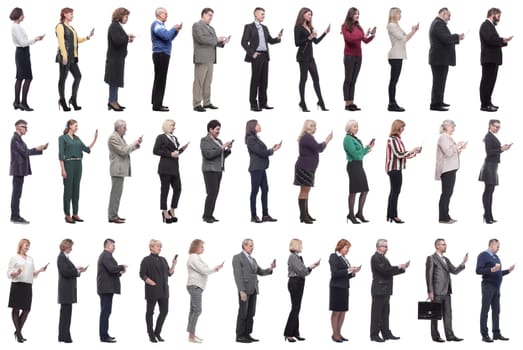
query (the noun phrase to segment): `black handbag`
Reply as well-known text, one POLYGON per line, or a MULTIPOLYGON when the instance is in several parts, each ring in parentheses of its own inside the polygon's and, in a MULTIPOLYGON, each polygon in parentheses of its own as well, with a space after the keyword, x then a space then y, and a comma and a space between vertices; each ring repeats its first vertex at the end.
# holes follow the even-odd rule
POLYGON ((418 320, 442 320, 442 305, 440 302, 428 301, 419 301, 418 304, 418 320))

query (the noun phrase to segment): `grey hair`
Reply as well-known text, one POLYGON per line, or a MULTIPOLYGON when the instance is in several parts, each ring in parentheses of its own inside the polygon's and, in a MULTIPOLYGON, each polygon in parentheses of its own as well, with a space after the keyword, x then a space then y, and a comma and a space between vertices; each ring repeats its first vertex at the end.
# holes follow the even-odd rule
POLYGON ((454 126, 456 125, 454 121, 449 119, 443 121, 440 127, 440 134, 445 132, 449 126, 454 126))
POLYGON ((345 132, 348 133, 349 133, 353 126, 358 125, 358 122, 355 120, 349 120, 346 124, 345 128, 345 132))
POLYGON ((125 126, 126 126, 126 122, 124 120, 120 119, 116 121, 115 120, 114 126, 114 130, 116 131, 125 126))
POLYGON ((252 239, 248 238, 247 238, 243 240, 242 243, 242 248, 246 246, 248 244, 250 243, 248 242, 252 242, 252 239))
POLYGON ((376 243, 376 248, 380 248, 378 247, 383 246, 383 244, 389 242, 385 239, 378 239, 376 243))
POLYGON ((166 9, 162 7, 160 7, 156 9, 155 12, 155 16, 158 17, 162 12, 166 12, 166 9))

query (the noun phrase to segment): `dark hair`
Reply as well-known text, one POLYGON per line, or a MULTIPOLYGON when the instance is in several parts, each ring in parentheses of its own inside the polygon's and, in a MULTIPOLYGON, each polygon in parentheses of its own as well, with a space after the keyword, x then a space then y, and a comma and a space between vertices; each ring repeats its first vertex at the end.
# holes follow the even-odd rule
POLYGON ((359 23, 353 21, 353 18, 357 11, 358 13, 359 11, 357 8, 353 7, 351 7, 348 11, 344 22, 344 26, 346 27, 349 32, 352 32, 354 26, 355 26, 359 27, 359 23))
POLYGON ((201 11, 201 17, 203 17, 203 15, 209 13, 209 12, 214 13, 214 10, 210 8, 207 7, 205 8, 201 11))
MULTIPOLYGON (((70 128, 72 125, 77 123, 77 121, 73 119, 71 119, 67 121, 66 126, 63 132, 64 135, 68 133, 70 129, 70 128)), ((73 138, 76 138, 76 135, 73 135, 73 138)))
POLYGON ((440 15, 444 12, 448 12, 449 11, 447 7, 445 7, 441 8, 438 12, 438 15, 440 15))
POLYGON ((306 7, 302 7, 304 8, 301 8, 298 14, 295 26, 302 26, 304 25, 312 32, 314 29, 312 25, 312 21, 306 22, 303 15, 310 11, 312 16, 312 10, 306 7))
POLYGON ((487 17, 490 17, 494 15, 502 13, 500 12, 502 11, 498 8, 493 8, 489 9, 487 13, 487 17))
POLYGON ((62 9, 60 13, 60 22, 63 22, 65 18, 65 14, 72 13, 74 10, 72 8, 66 7, 62 9))
POLYGON ((15 127, 21 125, 27 125, 27 122, 25 120, 21 119, 17 120, 15 123, 15 127))
POLYGON ((265 9, 261 7, 256 7, 253 12, 254 15, 257 11, 264 11, 265 13, 265 9))
POLYGON ((495 119, 490 119, 489 122, 489 127, 495 124, 496 123, 498 123, 499 125, 500 121, 501 120, 495 119))
POLYGON ((23 11, 21 8, 17 7, 15 7, 11 12, 9 17, 12 21, 16 21, 21 17, 24 15, 23 11))
POLYGON ((112 17, 112 21, 114 21, 121 22, 124 17, 129 15, 130 13, 131 12, 127 9, 122 7, 119 7, 113 12, 112 17))
POLYGON ((256 135, 256 133, 255 129, 258 122, 256 119, 252 119, 252 120, 247 121, 246 125, 245 138, 245 143, 247 143, 247 137, 252 135, 256 135))
POLYGON ((105 239, 103 244, 104 248, 108 246, 108 245, 112 243, 113 244, 116 242, 112 239, 110 238, 106 238, 108 239, 105 239))
POLYGON ((221 127, 221 123, 217 120, 211 120, 207 125, 207 131, 212 130, 210 129, 215 129, 217 127, 221 127))
POLYGON ((498 243, 499 241, 498 239, 492 238, 494 239, 490 239, 488 245, 489 243, 489 246, 494 243, 498 243))
POLYGON ((444 240, 446 239, 441 238, 439 238, 435 240, 434 245, 436 248, 437 246, 440 242, 446 241, 444 240))

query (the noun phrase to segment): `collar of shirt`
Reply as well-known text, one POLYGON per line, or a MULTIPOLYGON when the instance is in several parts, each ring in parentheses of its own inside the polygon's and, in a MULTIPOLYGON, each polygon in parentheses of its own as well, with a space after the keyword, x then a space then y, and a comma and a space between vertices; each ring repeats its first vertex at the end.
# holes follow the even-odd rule
POLYGON ((495 254, 488 249, 485 251, 492 257, 494 257, 495 254))

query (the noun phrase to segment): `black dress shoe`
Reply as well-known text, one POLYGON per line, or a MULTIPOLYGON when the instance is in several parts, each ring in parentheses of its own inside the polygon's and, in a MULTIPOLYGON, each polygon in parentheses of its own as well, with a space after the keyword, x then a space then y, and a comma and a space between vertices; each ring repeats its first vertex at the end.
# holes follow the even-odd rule
POLYGON ((438 106, 430 106, 430 110, 437 111, 448 111, 448 108, 447 108, 442 105, 438 106))
POLYGON ((387 108, 389 110, 387 111, 398 112, 404 112, 405 110, 404 108, 399 106, 396 104, 389 104, 387 108))
POLYGON ((169 112, 169 108, 165 106, 153 106, 152 109, 154 111, 165 112, 169 112))
POLYGON ((489 105, 490 106, 481 106, 480 110, 482 111, 491 112, 497 112, 498 109, 494 107, 489 105))
POLYGON ((497 335, 494 335, 493 338, 493 340, 496 340, 507 341, 510 339, 503 336, 500 334, 497 335))
POLYGON ((260 112, 263 110, 257 106, 252 106, 251 105, 250 110, 256 112, 260 112))
POLYGON ((491 104, 490 105, 490 106, 496 109, 499 109, 499 106, 498 106, 491 104))
POLYGON ((463 341, 463 338, 459 338, 455 336, 453 336, 448 338, 447 337, 447 341, 452 341, 459 342, 463 341))
POLYGON ((202 107, 206 109, 211 109, 215 110, 219 108, 218 107, 213 105, 212 102, 211 104, 205 105, 202 107))
POLYGON ((104 338, 106 339, 102 339, 99 341, 106 343, 116 343, 116 340, 113 338, 104 338))
POLYGON ((446 341, 444 340, 440 337, 436 338, 431 339, 435 342, 442 343, 446 341))
POLYGON ((493 342, 493 338, 492 340, 487 334, 487 336, 483 336, 482 339, 483 342, 491 343, 493 342))
POLYGON ((236 342, 243 343, 250 343, 252 342, 249 338, 245 337, 237 337, 236 340, 236 342))
POLYGON ((443 103, 442 101, 441 106, 446 107, 450 107, 450 104, 448 104, 444 102, 443 103))
POLYGON ((205 108, 200 105, 196 106, 192 109, 195 111, 200 112, 206 112, 205 108))
POLYGON ((216 221, 211 217, 205 217, 203 218, 202 218, 204 222, 209 223, 213 223, 216 221))
POLYGON ((355 104, 345 105, 345 110, 352 111, 358 111, 362 109, 360 108, 355 104))
POLYGON ((254 216, 252 217, 251 218, 251 222, 256 223, 262 223, 262 221, 258 216, 254 216))
POLYGON ((155 343, 157 343, 158 342, 155 335, 149 335, 149 338, 150 342, 155 343))
POLYGON ((22 217, 18 216, 20 217, 18 217, 11 219, 11 223, 12 222, 16 224, 29 224, 30 222, 26 220, 22 217))
POLYGON ((370 337, 371 341, 380 342, 384 342, 385 340, 379 336, 372 336, 370 337))
POLYGON ((165 340, 159 335, 161 334, 156 334, 155 332, 155 335, 156 339, 160 342, 164 342, 165 340))
POLYGON ((274 218, 269 215, 265 215, 263 216, 262 217, 262 221, 265 222, 275 222, 278 220, 274 218))
POLYGON ((246 338, 250 340, 252 342, 258 342, 259 340, 254 338, 250 335, 247 335, 246 338))
POLYGON ((261 109, 265 109, 270 110, 275 108, 270 106, 266 104, 265 105, 261 105, 260 107, 261 109))
POLYGON ((401 338, 397 336, 392 335, 394 334, 390 334, 386 336, 383 336, 383 339, 386 340, 397 340, 401 338))

